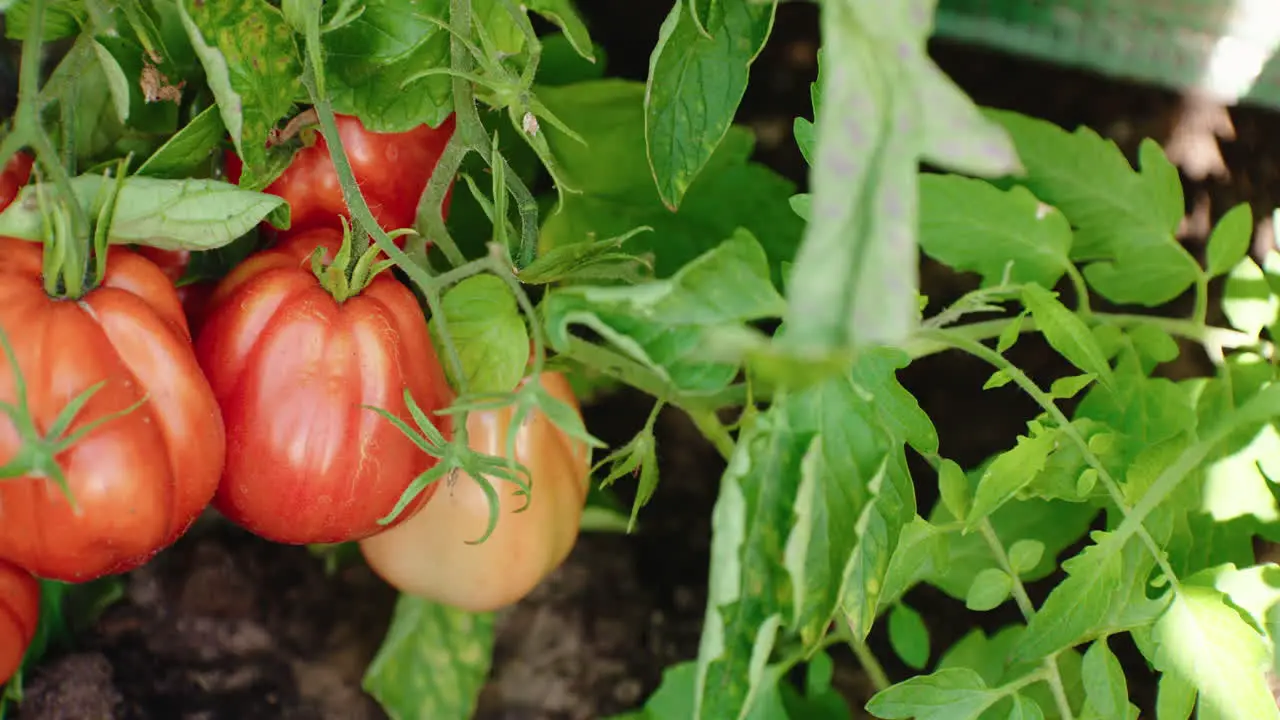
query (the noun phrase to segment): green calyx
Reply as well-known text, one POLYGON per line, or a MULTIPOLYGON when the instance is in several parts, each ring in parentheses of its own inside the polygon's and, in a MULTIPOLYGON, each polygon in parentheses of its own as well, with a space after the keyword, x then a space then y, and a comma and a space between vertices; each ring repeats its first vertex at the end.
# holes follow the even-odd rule
MULTIPOLYGON (((380 250, 368 242, 368 235, 361 230, 360 235, 363 239, 358 254, 354 245, 352 228, 346 219, 342 217, 343 233, 342 242, 336 255, 331 263, 325 264, 323 260, 324 248, 318 246, 311 255, 312 271, 322 286, 340 303, 361 293, 379 273, 394 265, 394 261, 387 259, 377 260, 380 250)), ((411 233, 412 230, 405 229, 389 233, 392 238, 411 233)))
POLYGON ((105 385, 105 381, 95 384, 73 398, 55 418, 46 434, 41 434, 30 411, 24 377, 19 368, 16 355, 4 331, 0 328, 0 346, 9 364, 14 379, 15 403, 0 402, 0 411, 11 420, 19 440, 18 450, 8 462, 0 466, 0 479, 27 478, 47 478, 55 482, 66 496, 74 512, 80 511, 57 458, 59 454, 102 425, 132 412, 146 402, 146 396, 123 410, 100 417, 82 426, 74 432, 67 432, 87 402, 105 385))

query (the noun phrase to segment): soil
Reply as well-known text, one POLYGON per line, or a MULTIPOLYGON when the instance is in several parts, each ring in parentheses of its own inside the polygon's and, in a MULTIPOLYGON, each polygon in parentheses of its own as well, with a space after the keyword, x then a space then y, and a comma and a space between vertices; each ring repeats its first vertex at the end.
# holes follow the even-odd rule
MULTIPOLYGON (((126 594, 69 648, 50 655, 29 676, 21 720, 257 720, 360 720, 386 717, 360 687, 361 676, 387 629, 395 595, 357 561, 332 575, 306 549, 267 544, 210 515, 154 563, 126 577, 126 594)), ((485 720, 588 720, 635 708, 657 687, 664 667, 696 656, 704 606, 711 510, 723 464, 681 414, 665 411, 658 425, 662 486, 642 515, 643 531, 633 536, 586 534, 565 564, 526 600, 500 616, 495 663, 476 716, 485 720)), ((979 103, 1021 111, 1066 125, 1089 124, 1132 154, 1143 136, 1163 142, 1184 171, 1189 203, 1184 239, 1192 249, 1202 247, 1209 223, 1238 201, 1251 202, 1259 222, 1258 249, 1273 240, 1268 216, 1280 192, 1280 146, 1266 141, 1280 135, 1280 116, 1253 108, 1227 110, 1174 93, 936 41, 930 50, 940 65, 979 103)), ((794 116, 811 114, 808 84, 816 77, 817 10, 814 4, 782 3, 773 38, 757 63, 739 118, 759 135, 757 158, 804 187, 806 167, 789 134, 794 116)), ((1035 409, 1015 391, 982 392, 987 367, 961 357, 941 354, 914 364, 902 377, 939 428, 945 454, 963 463, 975 463, 1008 444, 1035 409)), ((594 38, 606 48, 611 74, 642 80, 667 3, 583 3, 594 38)), ((587 407, 587 423, 593 432, 610 443, 625 442, 642 423, 651 405, 642 396, 623 392, 587 407)), ((922 589, 910 599, 925 615, 938 647, 965 629, 962 606, 922 589)), ((925 263, 923 289, 937 304, 959 296, 972 282, 925 263)), ((836 682, 856 708, 865 703, 869 686, 852 658, 839 655, 836 682)), ((1019 343, 1017 361, 1038 379, 1066 371, 1044 347, 1019 343)), ((871 639, 891 676, 904 676, 878 632, 871 639)), ((928 480, 920 482, 922 507, 931 502, 928 480)), ((1175 374, 1200 371, 1194 360, 1175 374)))

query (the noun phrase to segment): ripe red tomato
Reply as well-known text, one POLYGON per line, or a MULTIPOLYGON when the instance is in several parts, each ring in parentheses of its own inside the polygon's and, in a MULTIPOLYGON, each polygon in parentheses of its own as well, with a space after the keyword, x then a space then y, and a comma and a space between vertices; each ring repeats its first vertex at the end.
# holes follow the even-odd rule
POLYGON ((21 665, 24 655, 34 636, 38 624, 40 607, 40 587, 38 581, 28 572, 11 564, 0 562, 0 684, 7 682, 21 665))
POLYGON ((21 189, 29 181, 34 162, 34 157, 22 150, 12 156, 0 172, 0 210, 4 209, 14 200, 21 189))
MULTIPOLYGON (((78 515, 54 481, 40 475, 0 481, 0 557, 43 577, 76 583, 133 569, 176 540, 206 507, 216 489, 224 458, 223 426, 215 398, 195 359, 188 327, 172 284, 154 264, 125 248, 110 249, 103 283, 76 301, 49 298, 42 285, 42 244, 0 237, 0 324, 13 348, 27 387, 27 399, 36 427, 44 433, 72 399, 100 381, 105 383, 78 413, 68 432, 147 399, 139 408, 99 426, 57 457, 80 511, 78 515)), ((0 465, 11 460, 19 449, 16 428, 8 416, 0 415, 0 465)), ((0 402, 16 403, 15 376, 7 359, 0 353, 0 402)))
MULTIPOLYGON (((565 560, 576 541, 588 491, 590 451, 586 444, 567 435, 539 411, 526 418, 516 435, 515 457, 531 474, 531 496, 515 495, 515 485, 490 478, 500 496, 500 515, 493 533, 481 544, 467 544, 481 538, 489 522, 489 504, 480 486, 471 478, 462 475, 440 490, 429 504, 405 523, 359 543, 369 565, 378 575, 401 591, 473 612, 491 611, 520 600, 565 560)), ((514 409, 471 412, 467 417, 468 445, 477 452, 505 456, 507 431, 514 409)), ((552 395, 578 409, 578 403, 567 380, 561 374, 547 372, 540 379, 552 395)))
MULTIPOLYGON (((361 405, 380 407, 414 426, 402 395, 409 388, 416 403, 428 414, 450 405, 453 396, 430 340, 424 315, 412 292, 387 272, 381 273, 361 292, 339 304, 311 272, 310 253, 321 245, 332 260, 341 244, 341 231, 324 227, 292 238, 251 256, 218 283, 195 349, 224 413, 227 430, 227 467, 213 504, 230 520, 265 538, 284 543, 331 543, 362 538, 384 529, 376 521, 391 511, 410 482, 436 462, 386 419, 361 405)), ((402 521, 429 500, 430 488, 397 518, 402 521)), ((436 423, 448 437, 452 429, 441 417, 436 423)))
MULTIPOLYGON (((378 133, 366 130, 358 117, 336 115, 340 139, 350 161, 355 179, 376 221, 386 231, 413 227, 418 204, 432 173, 455 129, 455 118, 452 114, 436 129, 424 124, 403 133, 378 133)), ((340 227, 339 216, 350 218, 325 139, 319 132, 314 132, 315 143, 295 153, 289 168, 263 191, 284 198, 290 206, 291 224, 286 236, 321 227, 340 227)), ((227 153, 226 172, 230 182, 238 183, 243 165, 235 153, 227 153)), ((442 206, 446 217, 451 201, 452 181, 442 206)), ((397 244, 403 245, 403 238, 397 238, 397 244)))
MULTIPOLYGON (((203 319, 205 308, 215 286, 213 282, 203 280, 176 287, 176 291, 185 312, 192 336, 196 336, 203 319)), ((171 282, 176 283, 185 276, 191 257, 191 252, 180 250, 167 250, 146 246, 137 246, 136 251, 156 264, 171 282)))

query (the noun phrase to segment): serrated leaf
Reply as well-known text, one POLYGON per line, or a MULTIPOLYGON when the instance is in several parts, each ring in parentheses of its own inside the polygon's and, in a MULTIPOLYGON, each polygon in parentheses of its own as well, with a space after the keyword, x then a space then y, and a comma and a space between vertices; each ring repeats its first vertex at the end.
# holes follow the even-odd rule
POLYGON ((555 211, 545 215, 540 238, 540 253, 565 245, 620 235, 642 225, 654 230, 637 237, 627 245, 637 254, 653 253, 655 275, 668 277, 741 227, 749 231, 763 243, 775 283, 782 279, 777 266, 793 257, 805 223, 791 210, 789 200, 797 188, 769 169, 749 161, 755 142, 749 130, 733 125, 689 188, 677 212, 668 211, 659 197, 643 144, 638 139, 644 136, 644 85, 613 78, 552 88, 539 87, 538 98, 587 142, 585 146, 546 124, 543 134, 569 184, 584 192, 565 195, 555 211))
POLYGON ((1128 689, 1125 675, 1119 661, 1109 647, 1105 636, 1094 641, 1083 657, 1082 676, 1087 697, 1091 705, 1104 717, 1122 717, 1128 710, 1128 689))
MULTIPOLYGON (((441 309, 443 316, 433 316, 429 323, 437 347, 444 347, 441 332, 442 324, 446 327, 458 353, 466 381, 466 391, 473 394, 504 393, 513 391, 524 376, 528 362, 529 335, 522 315, 508 285, 490 273, 467 278, 448 290, 442 298, 441 309)), ((456 378, 450 378, 454 387, 463 387, 456 378)), ((445 369, 449 373, 452 363, 445 362, 445 369)))
MULTIPOLYGON (((797 519, 788 541, 787 564, 796 597, 796 626, 804 642, 817 643, 842 599, 844 575, 851 557, 859 551, 860 533, 859 518, 876 499, 878 472, 893 443, 873 402, 862 394, 853 379, 838 377, 788 395, 779 407, 787 411, 789 426, 799 435, 816 438, 809 446, 802 468, 801 484, 795 511, 797 519)), ((872 575, 878 588, 881 574, 872 575)))
POLYGON ((920 206, 920 245, 925 253, 957 270, 977 272, 981 275, 983 288, 1001 285, 1010 262, 1008 281, 1016 284, 1033 283, 1052 288, 1070 266, 1071 227, 1061 212, 1043 203, 1023 187, 1001 190, 984 181, 954 175, 922 174, 919 180, 920 206))
POLYGON ((861 353, 853 366, 852 380, 864 391, 872 396, 875 409, 880 415, 887 429, 894 437, 902 440, 924 455, 936 454, 939 446, 939 438, 935 427, 914 396, 900 384, 896 374, 898 370, 906 368, 912 358, 906 353, 896 348, 873 348, 861 353))
POLYGON ((686 392, 710 392, 727 386, 737 372, 737 366, 712 353, 708 343, 709 331, 731 325, 779 315, 785 303, 769 281, 767 259, 759 243, 747 232, 741 231, 695 260, 670 279, 628 287, 571 286, 554 290, 544 298, 541 308, 551 346, 562 353, 569 347, 571 326, 580 325, 596 331, 621 352, 656 371, 676 389, 686 392))
POLYGON ((239 185, 251 191, 266 187, 283 168, 279 163, 290 154, 283 146, 267 149, 267 140, 279 121, 289 113, 296 99, 303 95, 298 47, 291 29, 280 11, 265 0, 237 0, 233 2, 197 2, 193 0, 179 0, 177 6, 192 45, 202 64, 224 124, 244 165, 239 185))
POLYGON ((1047 656, 1073 645, 1103 621, 1121 584, 1123 566, 1121 556, 1102 544, 1108 533, 1096 532, 1092 534, 1094 543, 1061 565, 1068 575, 1048 596, 1040 609, 1031 619, 1012 656, 1014 661, 1027 661, 1047 656))
POLYGON ((988 688, 981 677, 974 671, 962 668, 952 668, 938 671, 929 675, 916 676, 877 693, 867 704, 866 709, 876 717, 888 720, 977 720, 985 710, 1004 697, 1004 693, 988 688))
POLYGON ((1140 150, 1141 172, 1133 169, 1113 141, 1105 140, 1091 129, 1082 127, 1072 134, 1051 123, 1007 111, 987 109, 986 113, 1006 128, 1012 137, 1027 174, 1014 180, 1032 191, 1035 196, 1061 210, 1075 229, 1072 259, 1088 263, 1083 272, 1095 290, 1114 303, 1156 306, 1168 302, 1190 287, 1201 274, 1199 264, 1178 242, 1174 234, 1183 216, 1183 201, 1177 172, 1152 141, 1144 141, 1140 150))
MULTIPOLYGON (((285 202, 279 197, 245 190, 223 181, 195 179, 174 180, 132 176, 125 178, 119 192, 108 237, 113 244, 139 244, 170 250, 207 250, 224 246, 239 238, 285 202)), ((28 185, 22 189, 17 199, 0 214, 0 234, 31 240, 41 240, 45 235, 38 199, 39 185, 28 185)), ((105 183, 115 183, 116 179, 95 175, 81 175, 70 180, 77 200, 91 217, 97 217, 106 196, 105 183)))
POLYGON ((789 593, 783 592, 789 581, 787 572, 776 560, 785 555, 785 537, 793 522, 793 505, 798 489, 807 443, 789 425, 783 408, 776 406, 762 416, 740 437, 721 482, 720 491, 713 514, 712 554, 706 615, 698 656, 694 719, 741 718, 749 708, 752 696, 764 679, 763 662, 768 658, 784 618, 792 616, 795 608, 789 593))
POLYGON ((618 237, 592 242, 576 243, 555 247, 540 255, 529 265, 519 272, 520 281, 527 284, 548 284, 573 280, 596 278, 606 279, 615 277, 639 279, 639 266, 649 266, 645 260, 621 249, 628 240, 651 228, 637 228, 618 237))
POLYGON ((394 720, 429 718, 444 720, 466 720, 471 717, 490 667, 494 634, 493 615, 468 613, 408 595, 401 595, 397 603, 391 626, 381 647, 366 671, 363 686, 394 720))
POLYGON ((645 95, 645 134, 648 159, 663 203, 672 210, 678 208, 684 195, 730 127, 748 83, 750 65, 764 45, 772 26, 776 4, 736 0, 723 0, 706 28, 699 28, 685 0, 676 1, 660 29, 657 43, 652 52, 645 95))
POLYGON ((995 568, 990 568, 980 572, 974 579, 966 598, 966 607, 971 610, 982 612, 991 610, 999 606, 1009 598, 1013 585, 1013 579, 1003 570, 995 568))
POLYGON ((1261 636, 1245 622, 1238 612, 1225 603, 1223 594, 1212 588, 1194 585, 1183 585, 1166 612, 1156 622, 1152 630, 1152 639, 1156 647, 1154 663, 1159 670, 1187 678, 1198 690, 1202 709, 1226 720, 1261 720, 1280 717, 1280 713, 1264 675, 1269 663, 1269 654, 1261 636))
POLYGON ((1059 431, 1046 429, 1033 425, 1029 435, 1019 437, 1015 447, 1001 454, 991 463, 983 474, 974 495, 973 501, 965 520, 966 526, 972 529, 982 520, 1011 499, 1043 469, 1058 440, 1059 431))
MULTIPOLYGON (((428 18, 447 20, 448 0, 364 0, 362 14, 349 24, 324 35, 326 83, 336 112, 358 116, 368 130, 385 133, 404 132, 420 125, 439 126, 453 109, 450 78, 446 75, 432 75, 409 80, 428 69, 449 67, 449 33, 428 18)), ((508 12, 502 3, 495 3, 485 14, 499 16, 510 25, 508 12)), ((473 22, 488 21, 478 12, 473 22)))
POLYGON ((889 640, 894 650, 904 663, 916 670, 921 670, 927 665, 930 653, 929 633, 923 619, 919 613, 909 606, 899 603, 890 611, 887 624, 889 640))
POLYGON ((1087 373, 1094 374, 1105 387, 1113 389, 1115 381, 1110 364, 1087 325, 1076 315, 1059 302, 1052 292, 1038 285, 1030 284, 1023 287, 1022 300, 1036 321, 1037 327, 1051 346, 1075 366, 1087 373))
POLYGON ((937 527, 917 515, 903 528, 886 570, 882 588, 878 598, 877 615, 898 601, 911 587, 939 570, 948 560, 944 542, 945 536, 937 527))
POLYGON ((880 594, 902 531, 915 516, 917 502, 903 451, 899 448, 890 454, 867 486, 872 499, 864 508, 858 520, 858 542, 845 568, 842 589, 841 609, 851 633, 859 640, 866 639, 875 620, 880 594))
POLYGON ((1217 223, 1209 236, 1206 252, 1206 271, 1209 277, 1216 277, 1227 273, 1246 257, 1253 234, 1253 219, 1251 206, 1247 203, 1240 203, 1227 212, 1217 223))

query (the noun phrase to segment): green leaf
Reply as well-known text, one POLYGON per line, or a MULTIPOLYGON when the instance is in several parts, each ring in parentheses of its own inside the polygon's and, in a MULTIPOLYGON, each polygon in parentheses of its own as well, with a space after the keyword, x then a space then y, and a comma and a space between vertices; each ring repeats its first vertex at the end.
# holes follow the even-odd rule
POLYGON ((980 572, 974 579, 966 598, 966 607, 971 610, 982 612, 992 610, 1005 602, 1010 596, 1013 586, 1013 579, 1003 570, 995 568, 990 568, 980 572))
POLYGON ((637 228, 618 237, 592 242, 576 243, 555 247, 540 255, 529 265, 519 272, 520 282, 528 284, 548 284, 575 280, 625 278, 639 280, 639 267, 648 267, 647 261, 621 249, 622 245, 642 232, 652 228, 637 228))
MULTIPOLYGON (((411 80, 426 69, 449 67, 449 37, 447 32, 428 18, 448 19, 448 0, 365 0, 363 13, 352 22, 324 36, 326 83, 336 112, 358 116, 368 130, 387 133, 407 131, 419 125, 439 126, 452 111, 451 78, 446 75, 430 75, 411 80)), ((488 11, 509 21, 510 15, 499 1, 488 11)), ((478 9, 473 22, 484 22, 488 19, 478 9)))
POLYGON ((1044 712, 1036 701, 1022 694, 1014 694, 1011 699, 1012 703, 1011 709, 1007 720, 1044 720, 1044 712))
MULTIPOLYGON (((796 348, 820 352, 861 345, 897 345, 913 331, 917 322, 917 167, 922 158, 941 166, 997 175, 1020 168, 1006 138, 929 59, 924 44, 932 29, 932 11, 910 4, 829 3, 822 5, 820 29, 824 42, 815 97, 816 146, 805 154, 811 160, 812 209, 789 284, 788 342, 796 348)), ((805 123, 796 123, 803 149, 805 123)))
POLYGON ((196 168, 205 163, 215 154, 221 143, 226 131, 217 106, 210 106, 195 117, 137 168, 135 175, 163 178, 180 178, 190 176, 196 168))
POLYGON ((1126 678, 1119 661, 1109 647, 1105 636, 1094 641, 1084 656, 1082 674, 1085 689, 1090 704, 1104 717, 1123 717, 1127 712, 1129 702, 1126 678))
MULTIPOLYGON (((691 720, 694 716, 693 700, 697 679, 697 664, 693 662, 683 662, 668 667, 664 670, 659 687, 646 703, 642 713, 634 716, 615 716, 609 720, 691 720)), ((743 720, 788 720, 789 716, 783 702, 779 677, 776 669, 770 668, 764 675, 763 683, 757 690, 756 700, 749 711, 743 716, 743 720)), ((820 715, 816 716, 810 715, 815 720, 843 720, 840 716, 820 715)), ((824 699, 829 706, 831 692, 824 699)), ((843 703, 842 699, 836 694, 835 701, 843 703)))
POLYGON ((118 118, 122 123, 129 119, 130 101, 129 83, 122 68, 107 48, 99 42, 94 42, 93 47, 106 78, 109 92, 118 118))
POLYGON ((703 633, 698 655, 694 718, 701 720, 743 717, 765 678, 764 662, 769 658, 784 620, 794 613, 787 572, 776 560, 784 556, 786 535, 793 522, 793 510, 808 444, 788 423, 783 407, 774 406, 741 435, 722 479, 712 519, 713 530, 708 598, 703 633))
POLYGON ((1014 570, 1020 574, 1031 571, 1039 565, 1044 556, 1045 546, 1043 542, 1032 539, 1023 539, 1017 541, 1010 546, 1008 550, 1009 563, 1014 570))
POLYGON ((929 636, 928 629, 919 613, 909 606, 899 603, 890 611, 887 624, 889 639, 894 650, 906 665, 916 670, 921 670, 927 665, 930 653, 929 636))
POLYGON ((1157 720, 1188 720, 1195 708, 1196 694, 1195 686, 1183 678, 1172 672, 1165 672, 1160 677, 1158 684, 1156 711, 1157 720))
POLYGON ((1269 665, 1269 654, 1261 636, 1243 620, 1239 612, 1225 604, 1223 594, 1211 588, 1184 584, 1167 610, 1154 625, 1151 636, 1156 648, 1154 664, 1161 672, 1170 672, 1187 679, 1199 690, 1201 709, 1225 720, 1261 720, 1280 717, 1280 713, 1264 674, 1269 665))
POLYGON ((191 43, 202 64, 225 126, 244 165, 239 184, 245 189, 256 190, 266 187, 280 172, 291 153, 282 145, 268 150, 265 145, 276 124, 288 114, 303 91, 300 79, 302 67, 293 33, 280 11, 265 0, 238 0, 234 2, 198 2, 194 0, 179 0, 178 6, 191 43))
MULTIPOLYGON (((1026 581, 1040 580, 1057 570, 1057 555, 1066 548, 1074 544, 1089 527, 1098 509, 1084 504, 1036 499, 1016 499, 1005 504, 989 517, 997 536, 1007 545, 1026 539, 1037 540, 1046 545, 1044 555, 1035 570, 1019 574, 1026 581)), ((947 560, 945 564, 927 573, 925 579, 953 598, 964 601, 975 576, 984 569, 998 567, 989 547, 979 533, 961 534, 958 528, 939 536, 947 560)), ((953 526, 954 517, 938 502, 930 515, 930 521, 937 526, 953 526)))
POLYGON ((594 48, 586 26, 574 6, 572 0, 525 0, 524 6, 545 18, 563 31, 563 36, 581 57, 594 63, 596 59, 594 48))
POLYGON ((1060 303, 1053 292, 1038 285, 1030 284, 1023 286, 1022 299, 1048 343, 1060 354, 1078 368, 1097 377, 1101 383, 1109 389, 1114 389, 1115 381, 1109 361, 1086 324, 1077 316, 1060 303))
POLYGON ((544 216, 539 252, 566 245, 617 236, 644 225, 654 230, 636 238, 629 245, 636 254, 654 253, 654 273, 666 278, 739 228, 745 228, 762 241, 776 283, 781 280, 779 264, 792 258, 804 225, 788 205, 795 185, 762 166, 748 161, 755 143, 749 130, 732 126, 696 180, 691 184, 678 211, 672 214, 660 200, 642 142, 644 130, 644 85, 613 79, 536 90, 540 100, 586 141, 586 147, 545 123, 543 134, 569 183, 584 192, 565 195, 555 211, 544 216))
POLYGON ((900 449, 890 454, 868 486, 872 500, 859 518, 859 540, 845 568, 841 605, 845 620, 855 638, 864 639, 869 634, 877 612, 879 595, 889 571, 891 561, 904 527, 915 517, 916 501, 904 453, 900 449))
POLYGON ((853 367, 853 381, 863 390, 872 396, 874 405, 888 431, 891 435, 904 441, 922 454, 929 455, 937 453, 939 446, 938 434, 932 422, 913 395, 901 385, 896 375, 897 371, 908 366, 912 358, 904 352, 891 348, 873 348, 861 353, 853 367))
POLYGON ((1280 301, 1263 272, 1252 258, 1246 257, 1231 270, 1227 277, 1222 304, 1223 310, 1232 326, 1242 331, 1256 336, 1264 329, 1275 324, 1280 315, 1280 301))
POLYGON ((663 204, 675 211, 690 186, 727 133, 747 86, 750 66, 764 45, 772 27, 776 3, 741 0, 721 0, 720 9, 703 29, 698 27, 688 5, 697 6, 696 0, 676 2, 661 27, 656 45, 652 51, 645 95, 645 135, 649 161, 663 204))
POLYGON ((780 685, 788 718, 795 720, 852 720, 852 714, 848 703, 840 692, 831 687, 834 673, 834 664, 827 653, 818 651, 808 663, 803 697, 788 684, 780 685))
POLYGON ((886 570, 877 606, 877 615, 899 601, 911 587, 945 567, 948 559, 944 542, 945 536, 940 529, 916 515, 903 529, 886 570))
MULTIPOLYGON (((118 195, 109 235, 112 244, 140 244, 170 250, 207 250, 227 245, 246 233, 271 212, 284 203, 280 197, 245 190, 221 181, 196 179, 174 180, 133 176, 125 179, 118 195)), ((39 185, 28 185, 22 189, 17 200, 0 214, 0 234, 31 240, 43 240, 44 230, 38 202, 39 185)), ((106 183, 114 184, 117 180, 96 175, 81 175, 70 181, 76 197, 91 217, 97 217, 106 196, 106 183)))
POLYGON ((562 353, 569 347, 571 326, 578 325, 594 330, 627 356, 653 369, 676 389, 686 392, 711 392, 725 387, 737 373, 737 364, 721 360, 710 346, 710 333, 725 326, 780 315, 785 304, 769 281, 767 262, 763 249, 749 233, 741 231, 695 260, 670 279, 629 287, 571 286, 554 290, 544 298, 541 308, 551 346, 562 353))
POLYGON ((1010 500, 1044 468, 1049 456, 1059 441, 1060 431, 1043 427, 1033 421, 1028 435, 1019 437, 1015 447, 1001 454, 991 463, 983 474, 974 495, 973 502, 965 519, 967 528, 972 529, 986 517, 1010 500))
POLYGON ((984 181, 954 175, 922 174, 919 180, 920 206, 920 245, 925 253, 957 270, 977 272, 982 275, 982 287, 994 287, 1006 282, 1017 284, 1032 283, 1049 288, 1054 286, 1070 266, 1071 228, 1065 217, 1056 209, 1041 202, 1025 188, 1015 187, 1005 192, 984 181))
POLYGON ((1104 619, 1121 585, 1123 565, 1121 555, 1112 551, 1102 543, 1109 533, 1093 532, 1094 543, 1061 565, 1068 576, 1053 589, 1038 612, 1031 619, 1012 656, 1015 661, 1026 661, 1047 656, 1074 645, 1104 619))
POLYGON ((1075 229, 1072 259, 1091 263, 1083 269, 1087 280, 1102 296, 1115 303, 1157 306, 1172 300, 1192 285, 1201 274, 1199 265, 1174 237, 1184 213, 1181 185, 1176 171, 1153 141, 1144 141, 1140 150, 1141 172, 1135 172, 1116 145, 1084 126, 1071 134, 1051 123, 1007 111, 987 110, 987 114, 1005 127, 1013 138, 1027 175, 1015 179, 1042 200, 1060 209, 1075 229))
POLYGON ((968 479, 958 464, 948 459, 941 459, 938 469, 939 485, 941 501, 949 513, 955 517, 962 518, 968 515, 972 500, 971 491, 968 479))
MULTIPOLYGON (((787 540, 785 564, 791 578, 796 615, 793 624, 807 645, 820 641, 842 597, 842 582, 851 557, 866 551, 859 542, 875 540, 860 532, 859 518, 875 500, 879 471, 892 445, 875 407, 850 379, 837 377, 785 396, 776 406, 789 414, 789 427, 800 436, 813 437, 805 451, 794 512, 796 520, 787 540)), ((880 587, 881 571, 871 574, 876 588, 880 587)), ((874 556, 887 561, 892 547, 874 556)), ((870 609, 875 609, 875 590, 869 591, 870 609)))
POLYGON ((1003 692, 989 689, 977 673, 969 669, 953 668, 938 671, 929 675, 916 676, 877 693, 867 704, 866 709, 876 717, 888 720, 977 720, 985 710, 1005 696, 1003 692))
POLYGON ((425 718, 444 720, 467 720, 472 717, 480 691, 488 674, 494 637, 493 614, 471 614, 408 595, 401 595, 397 603, 391 625, 380 649, 366 671, 363 686, 394 720, 425 718))
MULTIPOLYGON (((524 376, 529 356, 529 335, 514 296, 506 283, 495 275, 483 274, 465 279, 445 293, 442 299, 443 321, 438 314, 428 322, 437 347, 444 347, 441 324, 447 328, 458 354, 466 380, 466 392, 474 394, 499 394, 513 391, 524 376)), ((456 378, 451 378, 451 385, 462 387, 456 378)), ((452 363, 445 363, 446 371, 452 363)))
POLYGON ((1248 203, 1240 203, 1227 212, 1218 222, 1211 233, 1208 241, 1206 253, 1206 271, 1209 277, 1216 277, 1227 273, 1246 257, 1253 234, 1253 219, 1251 207, 1248 203))
MULTIPOLYGON (((72 37, 79 33, 82 27, 89 19, 84 5, 79 2, 46 3, 42 31, 42 40, 46 42, 72 37)), ((25 40, 29 22, 30 0, 16 0, 3 12, 5 21, 5 37, 11 40, 25 40)))

